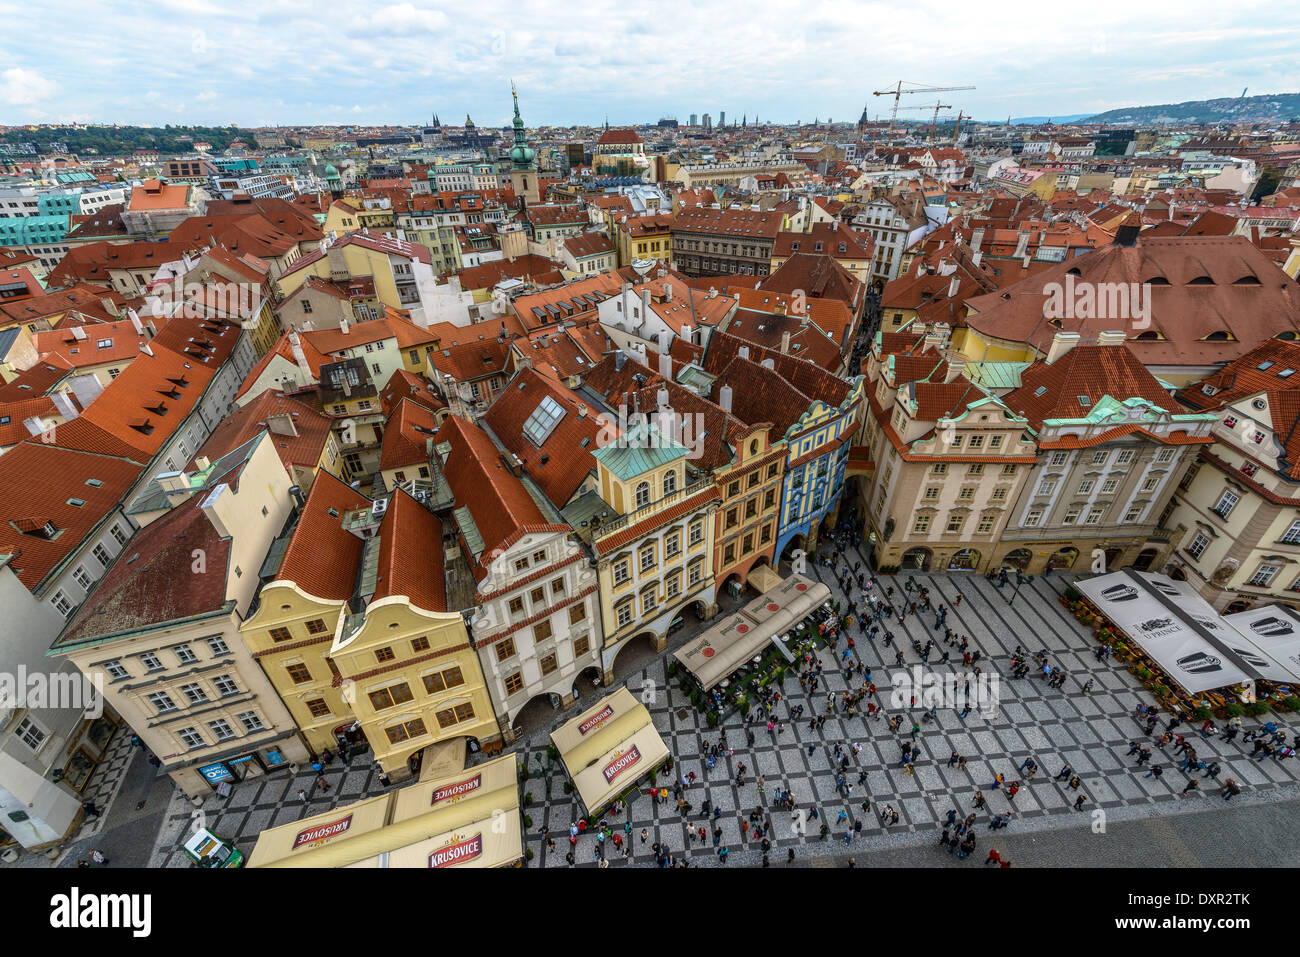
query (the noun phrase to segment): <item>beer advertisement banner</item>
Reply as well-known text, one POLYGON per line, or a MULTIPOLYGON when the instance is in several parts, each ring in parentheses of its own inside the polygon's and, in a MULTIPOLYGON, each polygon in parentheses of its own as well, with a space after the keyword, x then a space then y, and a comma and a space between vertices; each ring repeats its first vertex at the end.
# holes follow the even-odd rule
POLYGON ((1166 672, 1168 676, 1187 692, 1193 694, 1237 684, 1251 677, 1215 648, 1187 621, 1156 598, 1150 582, 1119 572, 1076 581, 1076 587, 1166 672))
POLYGON ((351 826, 353 816, 350 814, 345 817, 334 821, 312 826, 298 833, 293 843, 293 849, 295 850, 303 846, 326 840, 347 832, 351 826))

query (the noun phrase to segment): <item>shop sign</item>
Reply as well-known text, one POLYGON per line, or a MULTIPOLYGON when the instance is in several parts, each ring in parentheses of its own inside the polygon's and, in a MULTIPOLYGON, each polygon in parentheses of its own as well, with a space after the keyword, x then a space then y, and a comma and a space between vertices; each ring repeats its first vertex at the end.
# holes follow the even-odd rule
POLYGON ((637 747, 633 745, 629 750, 617 757, 603 769, 603 774, 607 783, 611 783, 617 776, 640 760, 641 756, 637 747))
POLYGON ((233 775, 225 763, 216 763, 198 768, 199 771, 209 783, 215 784, 227 781, 234 781, 235 779, 233 775))
POLYGON ((483 847, 482 833, 480 833, 468 839, 453 843, 434 852, 429 858, 429 868, 440 868, 461 864, 477 858, 482 855, 483 847))
POLYGON ((350 814, 344 818, 328 823, 317 825, 300 832, 296 837, 291 849, 295 850, 302 846, 324 841, 345 832, 350 828, 353 816, 350 814))
POLYGON ((591 716, 584 721, 577 727, 580 734, 585 735, 597 727, 609 718, 613 716, 614 712, 612 706, 606 705, 602 710, 591 716))
POLYGON ((441 801, 460 797, 480 789, 483 775, 479 774, 470 779, 447 785, 435 789, 432 794, 431 805, 437 804, 441 801))

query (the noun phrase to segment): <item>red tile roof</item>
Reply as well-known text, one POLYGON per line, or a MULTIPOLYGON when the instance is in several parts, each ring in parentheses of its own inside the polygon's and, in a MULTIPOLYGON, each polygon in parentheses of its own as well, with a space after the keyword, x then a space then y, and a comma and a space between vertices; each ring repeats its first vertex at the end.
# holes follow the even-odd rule
POLYGON ((1039 360, 1021 373, 1021 386, 1003 397, 1004 404, 1014 412, 1025 417, 1035 429, 1040 429, 1045 420, 1085 418, 1101 397, 1108 395, 1120 401, 1138 397, 1161 409, 1172 412, 1180 411, 1175 401, 1126 345, 1077 345, 1051 364, 1039 360))
POLYGON ((222 537, 200 506, 204 496, 198 494, 139 530, 124 548, 58 639, 55 648, 65 648, 217 611, 225 606, 231 539, 222 537), (203 551, 209 571, 205 574, 192 574, 195 549, 203 551))
POLYGON ((429 611, 439 612, 447 610, 444 559, 441 521, 402 489, 398 488, 392 493, 379 530, 380 542, 376 583, 373 600, 397 596, 405 597, 416 607, 429 611))
POLYGON ((352 596, 364 544, 363 539, 342 528, 342 516, 351 510, 370 507, 370 500, 330 473, 321 472, 313 483, 275 579, 279 581, 292 581, 312 596, 331 601, 346 601, 352 596))
POLYGON ((983 335, 1014 342, 1027 342, 1046 355, 1057 327, 1093 339, 1101 332, 1129 327, 1127 318, 1061 318, 1059 327, 1043 319, 1049 282, 1065 287, 1067 271, 1079 270, 1078 283, 1140 285, 1159 279, 1150 289, 1150 327, 1130 334, 1128 345, 1147 366, 1195 366, 1231 362, 1265 339, 1285 330, 1300 333, 1300 287, 1245 237, 1138 237, 1135 247, 1111 245, 1053 266, 997 293, 970 299, 966 324, 983 335))
POLYGON ((141 475, 142 465, 122 459, 43 444, 40 440, 22 442, 0 457, 0 487, 12 492, 0 497, 0 554, 13 554, 10 565, 26 588, 34 589, 62 562, 121 500, 141 475), (18 528, 52 522, 63 533, 50 540, 23 533, 18 528), (68 504, 71 498, 86 502, 80 507, 68 504))
POLYGON ((386 416, 391 416, 399 403, 404 399, 408 399, 433 412, 447 409, 447 403, 439 394, 433 384, 423 377, 402 369, 396 369, 380 392, 381 408, 386 416))
POLYGON ((474 573, 480 578, 487 572, 486 565, 492 554, 525 527, 549 527, 547 521, 521 481, 507 466, 501 453, 482 429, 465 419, 452 415, 445 420, 437 435, 437 443, 448 442, 452 445, 443 466, 443 472, 455 497, 456 504, 469 509, 484 545, 483 554, 472 557, 479 562, 474 573))
POLYGON ((389 414, 384 430, 379 468, 384 471, 419 465, 427 466, 429 459, 429 442, 438 428, 438 419, 433 411, 407 397, 403 397, 398 401, 395 411, 389 414))
POLYGON ((293 467, 315 469, 321 460, 331 431, 331 420, 306 404, 276 391, 266 391, 250 402, 234 410, 218 424, 196 455, 214 461, 243 445, 261 432, 269 431, 269 419, 273 416, 288 416, 298 434, 294 436, 270 432, 269 437, 287 471, 293 467))
POLYGON ((520 460, 523 469, 557 508, 565 507, 597 465, 592 454, 601 431, 598 410, 589 408, 581 398, 566 386, 534 369, 524 368, 500 393, 484 417, 484 421, 506 448, 520 460), (566 412, 540 446, 523 435, 523 425, 548 395, 566 412))

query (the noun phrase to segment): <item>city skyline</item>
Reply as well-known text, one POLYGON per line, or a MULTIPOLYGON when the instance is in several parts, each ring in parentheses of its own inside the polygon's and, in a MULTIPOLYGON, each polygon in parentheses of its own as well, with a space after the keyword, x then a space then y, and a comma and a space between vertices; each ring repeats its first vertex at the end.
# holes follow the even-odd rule
MULTIPOLYGON (((1296 36, 1300 36, 1300 12, 1247 1, 1227 11, 1203 2, 1188 7, 1183 28, 1150 34, 1144 11, 1111 1, 1094 5, 1085 28, 1058 32, 1024 28, 1034 7, 1020 0, 1004 5, 998 24, 965 23, 941 39, 933 25, 950 21, 941 4, 925 1, 901 10, 882 4, 816 3, 793 20, 778 4, 761 5, 755 16, 734 24, 721 4, 703 4, 665 19, 650 6, 598 4, 587 17, 608 27, 577 42, 570 24, 546 4, 518 10, 494 1, 466 9, 405 1, 374 8, 343 1, 329 20, 317 22, 303 0, 273 0, 252 11, 166 0, 161 4, 125 3, 111 50, 95 34, 70 34, 55 47, 37 42, 44 10, 0 1, 0 17, 14 37, 0 78, 0 124, 56 122, 265 126, 325 124, 412 125, 437 115, 450 125, 469 113, 481 127, 510 123, 509 77, 517 82, 528 126, 631 125, 699 113, 757 116, 780 124, 830 117, 851 123, 864 108, 887 118, 891 100, 871 95, 903 78, 940 86, 976 86, 950 96, 954 108, 980 119, 1089 114, 1114 108, 1300 89, 1296 36), (945 55, 930 65, 916 37, 927 36, 945 55), (728 57, 720 61, 715 45, 718 28, 729 30, 728 57), (773 42, 772 23, 788 24, 773 42)), ((95 13, 87 4, 63 3, 68 22, 89 21, 95 13)), ((926 97, 915 96, 903 105, 921 106, 926 97)))

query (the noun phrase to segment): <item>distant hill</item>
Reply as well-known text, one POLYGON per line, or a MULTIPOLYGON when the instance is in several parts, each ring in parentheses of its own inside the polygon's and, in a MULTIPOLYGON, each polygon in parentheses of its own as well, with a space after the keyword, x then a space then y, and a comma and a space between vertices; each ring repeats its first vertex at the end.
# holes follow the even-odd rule
POLYGON ((1011 119, 1011 125, 1040 125, 1050 122, 1054 124, 1067 124, 1086 118, 1090 114, 1056 114, 1058 115, 1044 116, 1016 117, 1011 119))
POLYGON ((169 126, 161 127, 111 126, 16 128, 0 133, 0 143, 12 145, 29 144, 38 155, 51 152, 51 144, 58 143, 74 154, 96 152, 102 155, 130 155, 135 149, 150 148, 165 154, 190 152, 195 142, 210 142, 214 152, 220 153, 232 142, 246 135, 235 127, 169 126))
POLYGON ((1218 122, 1253 123, 1285 122, 1300 115, 1300 93, 1284 93, 1232 98, 1190 101, 1173 104, 1128 107, 1108 111, 1088 117, 1088 122, 1117 125, 1205 124, 1218 122))

